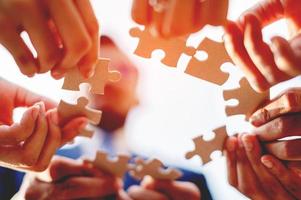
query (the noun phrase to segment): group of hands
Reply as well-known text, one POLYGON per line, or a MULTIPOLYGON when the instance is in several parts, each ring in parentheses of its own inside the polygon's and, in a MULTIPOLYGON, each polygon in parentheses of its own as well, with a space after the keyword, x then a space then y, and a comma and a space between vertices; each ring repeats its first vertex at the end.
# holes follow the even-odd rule
MULTIPOLYGON (((74 195, 85 198, 97 198, 115 194, 122 199, 145 199, 148 195, 155 199, 200 199, 201 194, 192 183, 159 181, 148 178, 142 182, 140 186, 134 186, 125 193, 119 180, 86 163, 80 163, 62 158, 56 158, 51 162, 52 157, 58 148, 74 138, 87 123, 87 119, 83 117, 75 118, 60 127, 55 102, 40 96, 4 80, 0 80, 1 96, 0 113, 0 165, 20 170, 43 171, 48 167, 47 171, 52 179, 46 181, 36 175, 26 193, 32 199, 48 198, 52 196, 73 199, 74 195), (18 107, 28 107, 19 123, 13 122, 13 110, 18 107)), ((0 27, 3 31, 0 35, 0 42, 13 56, 22 73, 30 77, 36 74, 51 71, 51 75, 56 79, 62 78, 66 72, 72 68, 77 67, 85 78, 93 74, 98 55, 99 26, 89 0, 60 1, 56 0, 36 1, 0 0, 0 27), (36 58, 20 35, 23 30, 27 32, 37 54, 36 58)), ((229 183, 247 196, 253 199, 301 199, 301 150, 298 146, 301 140, 280 140, 289 136, 299 136, 301 129, 301 101, 301 89, 291 89, 268 103, 253 114, 249 120, 255 127, 252 132, 229 138, 226 143, 224 152, 226 156, 229 183)), ((266 0, 260 2, 241 16, 237 22, 228 21, 224 24, 226 33, 224 37, 225 46, 234 63, 241 68, 253 88, 259 92, 265 91, 276 84, 301 74, 301 52, 299 34, 301 23, 301 8, 298 0, 266 0), (266 26, 281 19, 287 19, 291 38, 273 37, 270 44, 264 43, 261 30, 266 26)), ((151 1, 158 4, 169 2, 159 10, 147 0, 133 0, 132 18, 139 24, 154 27, 159 35, 166 37, 173 37, 198 31, 208 23, 203 16, 201 7, 204 1, 194 0, 151 1)), ((219 10, 217 0, 206 0, 213 3, 208 8, 219 10)))

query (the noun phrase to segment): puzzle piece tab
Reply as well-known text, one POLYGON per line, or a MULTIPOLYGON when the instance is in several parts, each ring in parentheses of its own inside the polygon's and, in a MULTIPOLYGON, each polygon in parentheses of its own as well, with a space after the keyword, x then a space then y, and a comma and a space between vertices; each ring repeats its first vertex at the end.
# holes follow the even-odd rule
POLYGON ((227 133, 226 128, 225 126, 222 127, 217 129, 213 131, 215 133, 215 137, 211 140, 207 140, 209 141, 204 140, 202 136, 194 138, 193 141, 195 145, 195 149, 192 151, 187 153, 185 157, 187 158, 185 159, 190 159, 195 156, 200 156, 202 160, 203 165, 209 162, 210 162, 211 158, 210 157, 211 153, 215 151, 222 151, 223 149, 224 143, 227 137, 228 137, 227 133))
POLYGON ((126 155, 120 155, 114 158, 113 159, 109 158, 108 154, 102 151, 98 151, 95 159, 93 162, 94 166, 98 168, 116 176, 122 178, 127 171, 131 169, 129 164, 128 163, 130 159, 130 157, 126 155))
POLYGON ((175 180, 181 177, 182 176, 182 172, 176 169, 170 168, 164 169, 163 166, 162 162, 157 159, 151 159, 146 161, 140 158, 136 158, 136 166, 130 173, 135 179, 140 180, 144 178, 144 177, 148 175, 155 179, 162 180, 175 180))
POLYGON ((223 43, 217 42, 214 41, 208 38, 205 38, 199 45, 198 50, 204 51, 207 53, 208 57, 205 61, 201 61, 194 57, 192 57, 185 71, 185 73, 189 74, 192 76, 220 85, 224 84, 228 79, 229 78, 229 74, 225 73, 226 72, 221 71, 221 65, 227 62, 232 62, 231 58, 228 55, 223 43))
POLYGON ((132 28, 130 31, 130 36, 139 38, 139 42, 137 47, 134 53, 139 56, 146 58, 151 58, 152 52, 159 49, 163 50, 165 53, 165 57, 160 61, 164 64, 171 67, 176 67, 179 59, 182 54, 184 53, 188 55, 193 56, 197 50, 193 47, 187 47, 186 45, 186 41, 188 37, 182 37, 172 38, 170 39, 157 37, 152 34, 150 28, 146 28, 143 30, 138 29, 140 28, 132 28))
POLYGON ((238 115, 246 115, 247 119, 264 101, 269 99, 269 92, 259 93, 256 92, 250 85, 246 78, 242 78, 240 82, 240 88, 233 89, 224 91, 223 94, 225 100, 235 99, 239 101, 239 104, 236 106, 226 106, 226 112, 227 116, 238 115))
MULTIPOLYGON (((87 107, 88 103, 88 99, 84 97, 80 97, 77 101, 77 104, 71 104, 67 103, 62 100, 60 102, 58 106, 59 123, 63 126, 64 125, 71 120, 76 117, 78 117, 83 116, 88 118, 91 124, 98 125, 101 119, 102 112, 98 110, 92 109, 87 107)), ((91 137, 93 134, 93 130, 84 129, 80 131, 82 136, 91 137)))
POLYGON ((119 80, 120 78, 120 73, 116 71, 109 71, 109 64, 110 60, 108 59, 100 58, 97 62, 94 75, 91 77, 87 79, 83 77, 78 68, 75 68, 71 70, 66 74, 63 86, 62 88, 68 90, 79 91, 79 87, 81 83, 89 83, 90 85, 90 91, 94 94, 104 94, 104 88, 108 80, 114 82, 119 80))

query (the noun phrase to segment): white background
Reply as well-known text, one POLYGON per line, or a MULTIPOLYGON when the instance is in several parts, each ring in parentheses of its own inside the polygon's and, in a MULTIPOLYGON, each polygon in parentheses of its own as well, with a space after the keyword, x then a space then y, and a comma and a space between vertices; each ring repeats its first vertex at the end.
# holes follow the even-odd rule
MULTIPOLYGON (((245 130, 246 126, 241 122, 242 116, 227 119, 224 111, 225 103, 222 97, 223 88, 236 87, 241 74, 230 65, 227 69, 233 70, 228 82, 222 87, 191 77, 183 73, 190 57, 184 55, 180 58, 178 69, 172 69, 162 65, 159 60, 163 57, 162 52, 158 51, 153 54, 154 58, 150 60, 140 58, 132 54, 139 40, 130 37, 128 33, 129 29, 135 26, 130 17, 131 0, 93 0, 95 11, 101 25, 101 32, 112 36, 120 46, 138 66, 140 73, 140 81, 138 90, 140 105, 131 113, 126 126, 127 139, 131 148, 134 152, 148 156, 154 156, 160 158, 166 163, 185 167, 205 174, 214 199, 245 199, 227 184, 224 159, 217 159, 202 168, 198 158, 187 161, 184 157, 185 153, 193 148, 192 138, 201 134, 206 133, 226 123, 228 124, 230 134, 236 131, 245 130)), ((48 74, 37 76, 32 79, 28 79, 20 74, 10 55, 1 46, 0 51, 0 70, 1 76, 39 93, 50 97, 58 101, 63 97, 69 96, 60 90, 62 82, 51 79, 48 74)), ((207 28, 201 33, 194 34, 187 43, 197 46, 204 36, 209 36, 213 39, 220 40, 223 33, 220 28, 207 28)), ((256 0, 243 1, 239 0, 231 0, 229 19, 235 19, 246 9, 254 4, 256 0)), ((286 34, 283 28, 275 26, 270 28, 270 33, 284 35, 286 34)), ((266 35, 267 41, 270 35, 266 35)))

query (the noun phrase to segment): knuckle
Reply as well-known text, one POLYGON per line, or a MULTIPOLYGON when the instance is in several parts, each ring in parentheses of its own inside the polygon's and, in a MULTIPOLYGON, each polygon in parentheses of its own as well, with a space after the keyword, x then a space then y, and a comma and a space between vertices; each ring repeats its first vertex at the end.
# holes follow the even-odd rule
POLYGON ((255 192, 251 187, 244 185, 240 187, 239 186, 238 190, 245 195, 249 197, 251 197, 255 192))
POLYGON ((33 166, 37 163, 38 159, 38 156, 33 153, 32 152, 32 151, 27 150, 23 150, 22 155, 22 164, 23 164, 29 167, 33 166))
POLYGON ((284 133, 286 129, 288 122, 290 121, 288 120, 284 117, 280 117, 276 119, 275 118, 273 125, 272 123, 272 128, 271 126, 272 130, 271 131, 279 133, 284 133))
POLYGON ((292 92, 287 92, 287 93, 283 95, 284 102, 283 103, 286 108, 288 108, 292 109, 298 106, 299 104, 300 106, 300 95, 296 94, 297 93, 290 91, 292 92))

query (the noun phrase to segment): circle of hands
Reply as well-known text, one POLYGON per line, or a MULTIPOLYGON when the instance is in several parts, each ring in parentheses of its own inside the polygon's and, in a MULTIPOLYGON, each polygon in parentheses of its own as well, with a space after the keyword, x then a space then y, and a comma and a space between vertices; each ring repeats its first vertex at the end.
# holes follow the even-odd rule
MULTIPOLYGON (((1 96, 0 115, 0 155, 1 165, 20 170, 43 171, 48 167, 48 181, 38 175, 31 178, 25 192, 27 199, 75 198, 101 198, 115 193, 121 199, 144 199, 149 196, 153 199, 200 199, 201 195, 192 183, 181 182, 166 182, 147 178, 138 186, 134 186, 124 193, 120 181, 86 163, 80 163, 58 157, 51 162, 52 156, 58 148, 75 137, 79 130, 87 124, 87 118, 74 118, 63 127, 59 126, 55 102, 0 79, 1 96), (19 123, 13 122, 13 110, 18 107, 28 107, 19 123)), ((84 0, 66 1, 8 1, 0 0, 0 26, 5 31, 0 34, 0 43, 8 49, 13 56, 22 73, 28 76, 51 71, 53 78, 61 78, 70 67, 78 67, 83 76, 88 77, 92 74, 98 53, 98 25, 89 2, 84 0), (33 44, 37 51, 36 59, 21 38, 20 33, 25 30, 27 31, 33 44)), ((300 150, 300 140, 281 140, 287 136, 300 136, 300 101, 301 89, 292 89, 268 103, 253 114, 249 120, 255 127, 251 134, 245 134, 229 138, 226 143, 224 152, 226 156, 229 183, 251 199, 301 199, 300 150)), ((265 91, 275 84, 299 75, 301 62, 299 33, 301 22, 299 0, 274 0, 272 1, 263 1, 243 14, 239 21, 224 24, 226 32, 224 39, 226 48, 234 63, 242 69, 253 88, 259 91, 265 91), (262 29, 271 23, 284 18, 289 22, 290 38, 274 37, 270 46, 262 40, 262 29)), ((204 12, 194 7, 199 5, 202 1, 194 0, 185 1, 173 0, 162 12, 150 6, 148 0, 133 0, 132 18, 139 24, 154 26, 158 33, 166 38, 198 31, 207 23, 216 24, 220 22, 207 22, 200 17, 195 21, 192 16, 204 16, 211 11, 204 12)), ((214 6, 216 0, 210 0, 214 6)))

